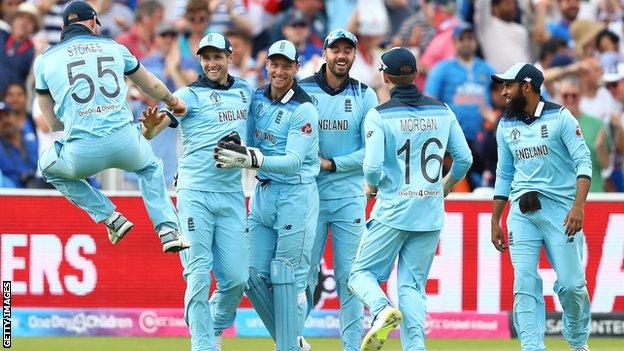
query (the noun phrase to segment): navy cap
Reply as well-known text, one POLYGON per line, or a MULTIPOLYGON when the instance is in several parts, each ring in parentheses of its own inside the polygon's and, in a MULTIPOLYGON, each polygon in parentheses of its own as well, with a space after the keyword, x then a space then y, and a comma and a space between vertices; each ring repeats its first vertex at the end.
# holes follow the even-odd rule
POLYGON ((453 36, 454 38, 458 38, 461 34, 467 31, 474 32, 473 26, 469 23, 465 22, 461 22, 454 28, 453 32, 453 36))
MULTIPOLYGON (((63 22, 64 26, 74 23, 82 21, 91 19, 97 16, 96 12, 91 5, 83 1, 74 1, 66 6, 63 12, 63 22)), ((96 23, 101 26, 100 20, 96 18, 96 23)))
POLYGON ((285 23, 286 25, 290 26, 294 26, 300 24, 304 24, 302 25, 308 26, 310 25, 310 21, 308 17, 302 12, 298 10, 295 10, 288 18, 285 23))
POLYGON ((529 82, 534 88, 539 89, 543 83, 544 77, 541 71, 531 64, 527 63, 516 63, 510 68, 502 74, 495 74, 491 76, 492 81, 504 83, 507 82, 518 82, 522 83, 529 82))
POLYGON ((285 57, 289 60, 294 62, 298 62, 299 55, 294 44, 287 40, 279 40, 271 45, 269 49, 267 58, 270 58, 275 55, 280 55, 285 57))
POLYGON ((395 47, 381 54, 381 66, 379 70, 395 76, 404 76, 413 74, 417 72, 416 58, 410 51, 402 47, 395 47))
POLYGON ((203 49, 207 47, 211 47, 223 52, 232 53, 233 49, 229 41, 226 37, 219 33, 209 33, 200 40, 199 47, 196 54, 199 54, 203 49))
POLYGON ((331 46, 336 42, 340 40, 344 40, 349 41, 355 48, 358 42, 356 36, 350 32, 346 30, 340 29, 336 29, 328 34, 324 41, 323 46, 323 50, 331 46))

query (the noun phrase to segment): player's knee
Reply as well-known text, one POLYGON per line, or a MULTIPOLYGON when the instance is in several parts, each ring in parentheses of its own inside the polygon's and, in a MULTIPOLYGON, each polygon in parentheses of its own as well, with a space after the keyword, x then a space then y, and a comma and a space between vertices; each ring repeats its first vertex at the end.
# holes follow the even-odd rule
POLYGON ((531 294, 523 293, 514 293, 514 313, 532 312, 536 310, 537 305, 537 301, 536 297, 531 294))
POLYGON ((559 294, 569 293, 574 294, 585 294, 585 289, 586 283, 584 277, 565 277, 559 278, 553 289, 559 294))

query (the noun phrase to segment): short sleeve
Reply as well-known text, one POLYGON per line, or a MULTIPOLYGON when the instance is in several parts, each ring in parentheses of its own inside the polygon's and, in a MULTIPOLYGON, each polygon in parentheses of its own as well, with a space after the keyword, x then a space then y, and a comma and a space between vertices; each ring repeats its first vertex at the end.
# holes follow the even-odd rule
POLYGON ((39 94, 49 94, 49 89, 47 84, 45 80, 43 62, 43 58, 42 60, 43 55, 39 55, 35 60, 34 65, 35 87, 36 92, 39 94))
POLYGON ((137 58, 132 54, 130 52, 124 45, 118 44, 124 63, 124 75, 130 75, 136 72, 140 68, 140 64, 137 58))
POLYGON ((172 94, 181 99, 185 103, 187 107, 187 111, 185 115, 179 116, 177 117, 187 117, 185 118, 191 117, 196 114, 199 109, 199 100, 196 94, 188 87, 182 87, 172 94))

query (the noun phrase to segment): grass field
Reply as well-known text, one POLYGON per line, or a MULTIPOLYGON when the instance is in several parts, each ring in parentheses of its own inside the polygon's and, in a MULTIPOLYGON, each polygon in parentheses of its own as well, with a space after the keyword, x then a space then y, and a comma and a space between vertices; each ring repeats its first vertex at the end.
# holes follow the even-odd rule
MULTIPOLYGON (((186 351, 190 350, 190 341, 185 338, 91 337, 48 337, 44 338, 13 338, 13 344, 10 350, 18 351, 186 351)), ((427 351, 458 350, 498 351, 519 350, 518 340, 468 340, 454 339, 452 340, 428 340, 427 345, 427 351)), ((224 351, 274 351, 273 344, 270 339, 250 338, 233 338, 224 340, 224 351)), ((595 338, 590 340, 591 351, 624 351, 624 339, 595 338)), ((339 339, 308 339, 314 351, 340 351, 339 339)), ((558 351, 571 350, 562 338, 550 338, 546 340, 547 351, 558 351)), ((390 339, 383 351, 401 351, 398 339, 390 339)))

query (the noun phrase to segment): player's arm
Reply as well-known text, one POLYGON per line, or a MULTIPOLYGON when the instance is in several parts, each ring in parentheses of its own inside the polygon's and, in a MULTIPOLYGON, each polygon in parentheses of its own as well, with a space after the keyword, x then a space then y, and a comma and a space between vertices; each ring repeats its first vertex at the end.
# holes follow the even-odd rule
POLYGON ((570 155, 576 171, 577 181, 577 187, 575 200, 573 206, 568 213, 563 224, 566 228, 566 235, 571 236, 582 229, 584 214, 584 206, 591 182, 592 166, 589 148, 587 146, 581 132, 578 122, 567 109, 562 109, 560 113, 560 136, 570 155))
POLYGON ((55 102, 50 93, 44 74, 44 68, 43 55, 38 55, 33 64, 33 69, 35 80, 35 90, 37 94, 37 102, 43 116, 44 121, 52 131, 60 131, 64 129, 64 125, 55 114, 54 109, 55 102))
POLYGON ((491 222, 491 240, 496 249, 503 252, 507 247, 500 223, 503 211, 507 203, 511 190, 511 183, 515 173, 513 157, 505 140, 503 132, 503 126, 499 124, 496 135, 497 143, 497 149, 498 161, 496 171, 496 176, 491 222))
POLYGON ((55 103, 50 94, 42 93, 37 93, 37 102, 46 123, 53 132, 60 131, 64 130, 64 125, 54 113, 54 107, 55 103))
MULTIPOLYGON (((366 135, 364 126, 365 114, 361 119, 359 127, 360 129, 361 143, 362 147, 354 152, 329 159, 332 164, 331 172, 343 172, 361 169, 363 163, 365 152, 365 143, 366 135)), ((375 93, 371 88, 367 88, 363 97, 363 110, 366 113, 379 104, 375 93)))
POLYGON ((299 106, 295 112, 288 134, 286 144, 285 155, 273 156, 266 156, 260 170, 268 172, 272 172, 289 175, 298 173, 306 155, 313 146, 313 143, 318 142, 318 138, 314 138, 314 133, 319 133, 313 130, 318 127, 318 113, 315 107, 310 103, 304 103, 299 106))
POLYGON ((189 87, 183 87, 175 92, 174 95, 182 101, 187 107, 186 112, 183 114, 176 117, 172 112, 166 109, 158 109, 158 107, 149 107, 143 110, 142 116, 138 119, 142 124, 142 133, 145 138, 149 140, 153 138, 163 130, 168 127, 177 128, 180 118, 186 118, 196 112, 196 110, 199 105, 199 101, 195 93, 193 93, 189 87))
POLYGON ((170 91, 163 82, 147 70, 142 65, 135 71, 127 76, 139 87, 141 91, 154 100, 161 101, 171 110, 177 115, 183 115, 186 111, 186 107, 183 102, 170 91))
POLYGON ((454 186, 466 175, 472 164, 473 160, 471 151, 468 145, 463 132, 454 114, 449 108, 448 110, 451 115, 451 120, 449 139, 447 147, 453 161, 450 170, 443 180, 444 190, 445 196, 448 195, 454 186))
POLYGON ((364 129, 366 134, 365 145, 365 155, 363 165, 363 171, 365 176, 366 184, 370 193, 369 195, 376 193, 377 188, 382 179, 383 171, 383 166, 385 158, 385 138, 380 116, 376 109, 371 109, 366 116, 364 129))

